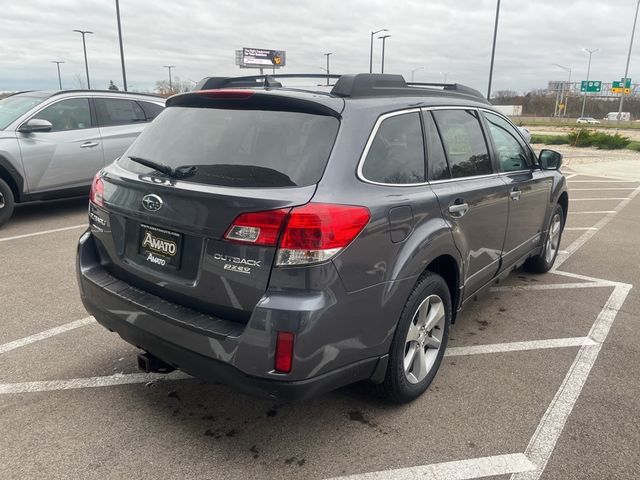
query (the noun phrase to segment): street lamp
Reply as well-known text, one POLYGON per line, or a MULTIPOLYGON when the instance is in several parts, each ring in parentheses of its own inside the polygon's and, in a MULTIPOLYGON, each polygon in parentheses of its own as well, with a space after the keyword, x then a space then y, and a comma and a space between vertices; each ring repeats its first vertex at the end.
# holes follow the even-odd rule
POLYGON ((172 91, 172 79, 171 70, 172 68, 176 68, 176 66, 172 65, 166 65, 162 67, 169 69, 168 70, 169 74, 169 90, 172 91))
POLYGON ((499 17, 500 7, 501 0, 497 0, 496 14, 495 19, 494 32, 491 57, 489 77, 488 86, 487 100, 490 100, 490 97, 492 85, 492 81, 494 65, 497 37, 499 17))
POLYGON ((584 117, 585 113, 586 99, 588 87, 590 73, 591 61, 593 53, 595 53, 599 51, 599 49, 595 49, 591 50, 584 48, 583 47, 583 51, 589 53, 588 69, 587 73, 585 90, 584 91, 582 108, 581 113, 581 117, 584 117))
POLYGON ((384 67, 385 51, 385 45, 386 39, 390 37, 392 35, 383 35, 385 36, 377 37, 382 40, 382 47, 381 66, 381 72, 383 75, 384 71, 384 67))
POLYGON ((414 80, 414 76, 415 72, 416 72, 425 68, 426 67, 422 66, 412 70, 411 73, 411 82, 415 81, 414 80))
POLYGON ((120 14, 119 4, 119 0, 115 0, 116 8, 117 21, 119 41, 120 52, 123 81, 123 85, 125 93, 127 90, 127 82, 125 68, 125 64, 123 46, 122 34, 120 14))
POLYGON ((622 93, 621 93, 619 106, 617 119, 620 121, 623 107, 624 97, 624 89, 626 85, 626 79, 627 79, 632 50, 637 21, 638 15, 638 11, 640 8, 640 0, 638 0, 634 20, 632 32, 629 47, 624 78, 624 83, 622 93))
POLYGON ((59 89, 62 90, 61 76, 60 71, 60 64, 65 63, 64 61, 54 61, 50 62, 53 63, 57 64, 57 69, 59 84, 59 89))
POLYGON ((87 87, 89 90, 91 89, 89 75, 87 56, 86 47, 85 35, 88 34, 92 34, 95 32, 89 31, 85 31, 76 29, 72 31, 75 32, 82 34, 83 47, 85 63, 86 74, 87 82, 87 87))
POLYGON ((373 41, 374 35, 378 33, 383 32, 389 31, 389 30, 385 28, 386 29, 381 29, 376 31, 372 31, 371 33, 370 42, 370 69, 369 73, 372 73, 373 50, 373 41))
POLYGON ((329 76, 330 72, 329 65, 329 58, 331 54, 332 56, 332 52, 328 52, 330 53, 324 53, 324 54, 326 57, 326 68, 327 76, 326 83, 328 87, 329 85, 329 76))
MULTIPOLYGON (((564 102, 564 111, 566 115, 567 110, 569 94, 571 86, 571 81, 572 69, 569 67, 563 66, 554 62, 553 65, 562 69, 568 72, 567 93, 566 98, 564 102)), ((558 102, 556 98, 555 116, 558 116, 558 102)), ((562 88, 562 93, 560 98, 562 104, 562 100, 564 93, 564 88, 562 88)))
POLYGON ((444 82, 442 83, 446 84, 447 82, 447 76, 448 76, 450 72, 438 72, 441 73, 439 74, 444 76, 444 82))

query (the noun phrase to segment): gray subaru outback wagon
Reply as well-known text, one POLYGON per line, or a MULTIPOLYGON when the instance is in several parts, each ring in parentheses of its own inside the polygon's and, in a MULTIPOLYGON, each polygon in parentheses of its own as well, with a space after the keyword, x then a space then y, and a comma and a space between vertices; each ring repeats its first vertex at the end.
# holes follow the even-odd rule
POLYGON ((86 195, 96 172, 110 163, 124 152, 149 122, 161 112, 164 106, 164 99, 153 95, 93 90, 65 90, 61 91, 33 91, 21 92, 0 100, 0 226, 11 218, 16 203, 86 195))
POLYGON ((280 80, 292 75, 203 79, 197 91, 170 97, 167 107, 119 159, 96 175, 90 196, 89 229, 79 238, 77 269, 83 303, 99 323, 143 350, 137 362, 145 371, 183 370, 198 377, 220 381, 249 393, 288 399, 303 398, 362 380, 372 380, 386 397, 400 402, 414 399, 426 390, 439 368, 457 312, 484 289, 522 265, 537 273, 553 268, 568 208, 568 196, 559 153, 544 149, 537 158, 519 130, 474 90, 460 85, 410 84, 397 75, 362 74, 337 76, 332 90, 283 87, 280 80))

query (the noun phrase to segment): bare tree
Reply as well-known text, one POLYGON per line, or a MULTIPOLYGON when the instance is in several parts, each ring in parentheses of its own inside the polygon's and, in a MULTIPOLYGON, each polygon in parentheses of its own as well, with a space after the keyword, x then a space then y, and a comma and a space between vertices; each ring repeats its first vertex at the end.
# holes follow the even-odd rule
POLYGON ((75 83, 79 89, 86 89, 86 82, 85 78, 81 75, 80 74, 76 74, 75 77, 75 83))
POLYGON ((175 77, 172 81, 170 86, 168 80, 162 80, 156 81, 156 89, 157 93, 161 96, 166 97, 180 93, 191 91, 191 82, 187 81, 181 81, 179 77, 175 77))

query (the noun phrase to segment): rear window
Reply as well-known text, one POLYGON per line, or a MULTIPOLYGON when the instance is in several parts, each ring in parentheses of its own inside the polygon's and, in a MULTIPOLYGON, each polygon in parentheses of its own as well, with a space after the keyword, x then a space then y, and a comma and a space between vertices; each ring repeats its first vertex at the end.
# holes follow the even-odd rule
POLYGON ((123 167, 134 172, 148 174, 154 171, 131 161, 128 156, 137 156, 176 168, 184 166, 196 166, 195 172, 184 181, 223 186, 246 187, 279 187, 312 185, 320 180, 335 140, 339 126, 339 120, 333 117, 294 112, 246 110, 233 110, 185 107, 171 107, 164 110, 142 133, 123 156, 120 162, 123 167))

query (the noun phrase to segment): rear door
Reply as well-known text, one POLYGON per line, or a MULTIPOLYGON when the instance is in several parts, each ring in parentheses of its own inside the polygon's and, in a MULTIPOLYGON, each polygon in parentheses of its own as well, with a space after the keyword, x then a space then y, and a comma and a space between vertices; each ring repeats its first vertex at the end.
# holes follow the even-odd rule
POLYGON ((144 110, 139 103, 132 99, 102 98, 94 98, 102 142, 102 150, 105 164, 109 164, 122 155, 144 128, 147 122, 147 117, 144 110))
POLYGON ((428 143, 429 174, 431 187, 438 198, 443 217, 450 222, 455 243, 464 261, 464 296, 468 297, 492 279, 498 271, 507 226, 508 208, 507 193, 503 182, 495 170, 481 126, 478 110, 460 108, 424 110, 423 115, 428 143))
POLYGON ((503 173, 502 178, 506 185, 509 201, 509 219, 503 254, 503 268, 508 268, 540 243, 540 238, 545 226, 545 218, 551 193, 552 181, 544 172, 535 166, 535 156, 515 127, 503 117, 492 112, 483 111, 484 116, 499 168, 503 173))
POLYGON ((103 264, 116 276, 142 289, 205 313, 240 321, 247 319, 266 290, 275 255, 278 232, 290 208, 309 202, 322 175, 338 131, 339 120, 331 116, 299 112, 252 109, 250 102, 242 102, 236 108, 169 107, 145 130, 122 158, 107 169, 104 184, 105 211, 92 207, 100 220, 92 221, 95 238, 101 247, 103 264), (130 160, 129 156, 148 159, 176 168, 185 167, 191 174, 180 180, 170 178, 130 160), (267 242, 229 240, 226 235, 232 225, 238 226, 234 234, 242 235, 255 232, 245 226, 260 224, 260 232, 272 231, 274 240, 267 242), (243 214, 275 210, 275 214, 253 216, 246 222, 234 222, 243 214))
POLYGON ((44 108, 30 118, 48 120, 54 127, 48 132, 24 133, 16 132, 19 143, 28 184, 32 194, 54 190, 88 186, 96 172, 103 167, 100 133, 92 119, 89 98, 71 98, 58 101, 44 108))

